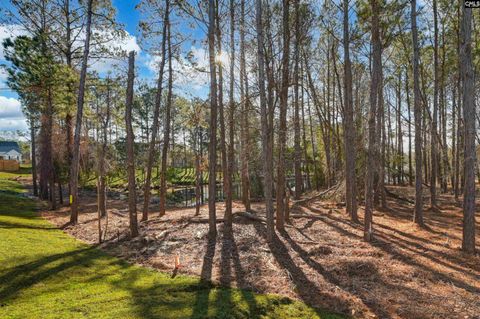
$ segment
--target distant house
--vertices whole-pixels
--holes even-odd
[[[22,163],[22,154],[19,146],[17,142],[7,141],[0,141],[0,159],[9,160],[15,160],[20,163],[21,161]]]

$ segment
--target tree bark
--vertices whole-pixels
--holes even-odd
[[[431,161],[430,188],[430,204],[432,208],[437,207],[436,190],[438,163],[437,155],[438,155],[437,144],[438,138],[437,134],[438,106],[438,38],[438,30],[437,7],[437,0],[433,0],[434,29],[434,83],[433,106],[432,124],[431,133],[431,155],[430,153]]]
[[[129,54],[129,63],[127,84],[126,103],[126,112],[125,116],[126,128],[127,165],[128,177],[128,196],[129,220],[130,234],[132,238],[138,235],[137,215],[136,198],[136,180],[135,173],[134,142],[135,138],[132,126],[132,118],[133,96],[135,51],[131,51]]]
[[[168,86],[167,101],[165,111],[165,116],[164,133],[161,158],[160,183],[160,194],[159,205],[160,203],[159,215],[160,217],[165,215],[166,199],[166,179],[167,161],[168,151],[170,140],[171,119],[172,97],[173,76],[172,59],[170,23],[169,18],[165,22],[167,25],[168,66]]]
[[[472,27],[472,9],[462,6],[463,10],[462,14],[461,27],[460,70],[463,86],[462,96],[463,100],[464,136],[464,174],[463,223],[463,231],[462,250],[473,255],[475,251],[475,214],[476,210],[475,197],[475,176],[476,154],[475,140],[476,132],[475,128],[476,116],[475,98],[474,77],[474,72],[472,60],[472,41],[471,37]]]
[[[213,238],[217,235],[216,222],[216,159],[217,161],[216,150],[217,114],[217,86],[216,75],[215,52],[215,0],[209,0],[209,14],[208,37],[209,54],[210,76],[210,132],[209,155],[209,194],[208,198],[209,214],[209,236]]]
[[[234,0],[230,0],[230,45],[231,49],[230,60],[229,107],[228,120],[229,132],[227,156],[227,173],[225,181],[226,181],[226,208],[224,217],[225,223],[225,231],[231,231],[232,225],[232,203],[233,197],[232,186],[234,158],[234,113],[235,109],[234,92],[234,85],[235,77],[234,79],[235,56],[235,41],[234,37],[235,33],[235,21],[234,16],[235,12],[234,7]]]
[[[71,224],[76,224],[78,221],[78,183],[79,173],[80,151],[81,130],[82,126],[83,112],[85,92],[85,88],[87,73],[88,59],[90,48],[91,29],[92,13],[93,15],[92,9],[94,0],[89,0],[87,7],[87,14],[86,31],[84,48],[80,78],[77,102],[77,111],[75,128],[73,152],[72,162],[70,172],[70,184],[71,196],[70,200],[71,204],[71,216],[70,220]]]
[[[280,95],[280,108],[279,121],[278,144],[277,182],[276,193],[276,228],[279,230],[283,230],[285,221],[285,206],[289,204],[286,203],[285,190],[286,186],[285,175],[286,132],[287,128],[286,121],[288,98],[289,80],[289,64],[290,42],[289,15],[289,10],[290,0],[283,0],[283,45],[282,68],[282,85]]]
[[[411,17],[412,35],[413,57],[413,69],[414,91],[414,110],[415,132],[415,196],[414,221],[418,225],[423,227],[424,224],[423,219],[423,209],[422,186],[423,181],[422,172],[422,112],[419,79],[419,59],[418,34],[416,22],[417,9],[416,6],[416,0],[411,0]]]
[[[30,116],[30,124],[31,146],[31,152],[32,172],[33,192],[34,196],[38,196],[37,172],[36,151],[36,130],[35,126],[36,122],[34,116]]]
[[[240,30],[240,90],[242,111],[241,118],[242,124],[240,128],[241,130],[241,143],[242,147],[241,158],[241,166],[242,200],[246,211],[250,211],[251,207],[250,200],[250,187],[249,164],[249,104],[249,87],[248,76],[246,71],[245,44],[245,1],[241,1]]]
[[[344,131],[345,156],[346,196],[346,210],[353,222],[358,223],[356,194],[356,179],[355,168],[356,154],[355,143],[356,139],[355,134],[353,108],[352,74],[350,56],[349,14],[349,0],[343,0],[344,9],[343,34],[344,58]]]
[[[295,0],[294,6],[295,8],[295,47],[294,56],[295,60],[294,71],[294,120],[294,151],[295,155],[294,160],[295,186],[295,199],[299,200],[303,190],[303,181],[301,167],[302,158],[301,137],[300,125],[299,88],[299,66],[300,54],[299,52],[302,38],[300,28],[300,0]]]
[[[169,23],[170,5],[170,0],[165,0],[165,9],[162,33],[161,50],[161,59],[159,67],[159,74],[157,84],[157,90],[155,100],[154,114],[152,126],[151,140],[149,145],[147,165],[146,168],[146,175],[144,189],[144,199],[142,217],[142,221],[148,220],[148,215],[149,211],[151,184],[152,168],[154,163],[154,159],[156,140],[158,133],[159,121],[160,107],[162,98],[163,82],[164,69],[166,61],[166,49],[167,27]]]
[[[225,121],[223,95],[223,66],[221,61],[216,61],[217,65],[218,75],[218,87],[217,96],[218,118],[220,126],[220,144],[219,144],[221,156],[222,181],[223,185],[223,193],[225,194],[229,192],[227,179],[228,179],[227,157],[226,136]],[[222,36],[220,23],[219,8],[219,0],[216,0],[216,8],[215,12],[216,22],[216,39],[217,53],[219,56],[222,52]]]
[[[264,184],[264,194],[266,207],[267,225],[267,240],[271,242],[273,240],[274,232],[274,222],[272,196],[272,163],[270,160],[272,151],[269,130],[270,130],[266,103],[265,80],[265,61],[264,44],[263,15],[262,0],[256,0],[256,21],[257,43],[258,82],[259,82],[260,107],[261,111],[261,131],[263,164]]]
[[[379,7],[378,0],[370,0],[371,10],[372,8],[371,29],[371,38],[373,48],[372,57],[372,73],[370,92],[370,107],[368,121],[368,137],[367,160],[367,168],[365,180],[365,206],[364,229],[364,240],[368,242],[373,239],[373,227],[372,223],[373,209],[373,199],[374,177],[375,168],[374,166],[375,158],[377,153],[376,132],[376,125],[379,97],[379,92],[381,72],[381,47],[379,27]]]

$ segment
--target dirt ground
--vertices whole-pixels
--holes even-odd
[[[219,234],[215,240],[208,240],[207,207],[202,207],[200,216],[194,217],[194,209],[168,210],[166,216],[159,218],[157,212],[151,212],[149,221],[140,223],[141,235],[133,240],[128,240],[128,219],[127,202],[120,200],[110,200],[106,241],[100,246],[111,253],[134,262],[169,272],[173,271],[175,256],[179,256],[181,265],[180,273],[198,276],[225,285],[237,286],[259,292],[277,293],[302,300],[311,305],[362,318],[480,318],[480,255],[470,256],[461,253],[462,219],[461,204],[450,195],[441,195],[439,210],[425,210],[426,229],[420,229],[411,223],[413,205],[403,199],[388,198],[388,210],[374,212],[374,241],[368,244],[363,241],[363,225],[351,223],[343,208],[329,202],[314,200],[293,204],[291,222],[283,233],[279,233],[272,244],[265,241],[265,224],[247,217],[240,202],[234,204],[234,236],[223,236],[223,223],[217,223]],[[83,196],[78,225],[68,227],[69,209],[64,207],[56,211],[43,212],[44,216],[73,236],[90,243],[98,242],[98,222],[95,197]],[[406,187],[389,187],[390,191],[403,197],[413,199],[413,189]],[[258,216],[264,215],[262,203],[257,203],[252,206]],[[217,217],[223,217],[223,204],[217,206]],[[363,223],[363,206],[358,212]],[[477,216],[477,234],[480,234],[479,220]],[[102,227],[107,222],[104,217]]]

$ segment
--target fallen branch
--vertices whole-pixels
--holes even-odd
[[[385,187],[386,188],[384,188],[387,195],[394,198],[398,200],[401,200],[407,202],[411,204],[415,204],[413,203],[415,202],[407,198],[405,198],[394,193],[390,191]]]
[[[340,185],[340,183],[339,183],[325,190],[320,193],[310,197],[294,201],[292,201],[293,205],[301,205],[306,204],[309,202],[317,199],[320,198],[333,190],[338,188]]]

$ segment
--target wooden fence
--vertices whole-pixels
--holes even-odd
[[[19,168],[19,163],[15,160],[0,160],[0,171],[18,171],[20,167]]]

